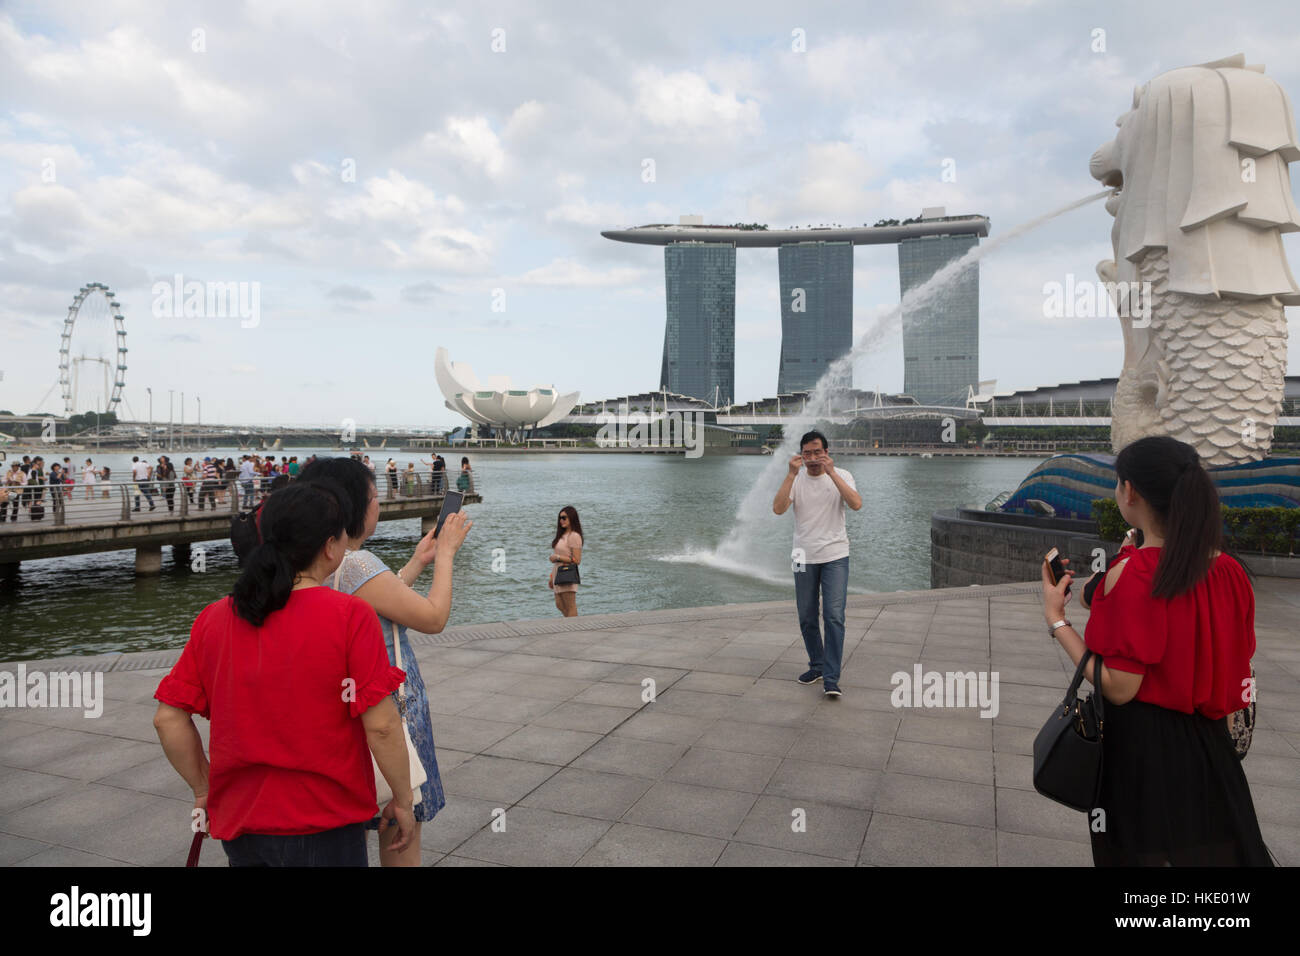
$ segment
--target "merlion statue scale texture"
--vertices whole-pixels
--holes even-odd
[[[1091,175],[1117,190],[1105,205],[1115,217],[1112,237],[1115,259],[1098,264],[1097,273],[1106,283],[1150,283],[1150,310],[1132,314],[1117,300],[1124,339],[1124,364],[1112,405],[1112,443],[1115,451],[1146,435],[1169,435],[1195,446],[1207,464],[1232,464],[1267,457],[1283,396],[1287,354],[1286,305],[1300,304],[1300,290],[1286,260],[1281,233],[1300,230],[1300,216],[1292,200],[1288,164],[1300,158],[1291,104],[1281,86],[1239,56],[1164,73],[1135,91],[1132,109],[1118,120],[1119,134],[1092,157]]]

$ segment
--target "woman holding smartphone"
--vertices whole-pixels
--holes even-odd
[[[379,498],[374,476],[360,460],[342,457],[317,459],[302,468],[297,482],[327,479],[341,486],[348,506],[347,551],[337,569],[323,584],[366,601],[378,616],[390,662],[395,663],[394,641],[399,642],[406,689],[405,712],[411,736],[427,775],[415,808],[415,837],[400,850],[393,845],[394,828],[381,829],[379,839],[381,866],[420,866],[420,823],[430,820],[445,804],[437,762],[427,695],[420,669],[407,637],[407,627],[431,634],[443,630],[451,610],[453,560],[472,525],[461,511],[447,516],[436,536],[432,530],[420,540],[409,562],[395,575],[378,556],[364,549],[364,542],[374,533],[379,517]],[[412,588],[416,580],[430,563],[434,564],[433,582],[424,597]]]
[[[553,589],[556,606],[565,617],[577,616],[576,595],[579,583],[556,583],[555,579],[560,565],[571,565],[575,570],[580,563],[583,546],[582,528],[577,511],[573,506],[566,506],[559,512],[555,537],[552,542],[552,552],[549,559],[553,566],[548,581],[548,588]]]
[[[1088,648],[1104,657],[1099,673],[1092,659],[1083,675],[1106,697],[1100,808],[1104,813],[1104,829],[1090,828],[1094,862],[1100,866],[1270,866],[1245,776],[1228,730],[1227,716],[1246,707],[1253,698],[1250,661],[1255,649],[1253,589],[1241,565],[1222,551],[1222,520],[1218,493],[1192,446],[1167,437],[1147,437],[1130,444],[1117,455],[1115,497],[1124,519],[1141,534],[1141,546],[1131,540],[1091,595],[1092,608],[1085,639],[1064,617],[1071,575],[1067,570],[1056,583],[1046,561],[1042,568],[1044,611],[1049,631],[1077,665]]]

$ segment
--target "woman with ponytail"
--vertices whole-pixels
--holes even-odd
[[[1054,586],[1045,563],[1043,567],[1044,612],[1051,632],[1077,666],[1087,647],[1104,658],[1100,675],[1091,659],[1084,674],[1106,698],[1099,811],[1089,815],[1090,828],[1094,862],[1098,865],[1147,866],[1215,866],[1270,865],[1248,786],[1227,728],[1226,716],[1247,706],[1253,693],[1250,662],[1255,649],[1253,589],[1241,565],[1222,550],[1222,518],[1217,491],[1192,446],[1167,437],[1146,437],[1127,446],[1117,455],[1115,497],[1125,521],[1140,532],[1141,547],[1126,545],[1093,594],[1085,639],[1064,618],[1070,572]]]
[[[408,758],[400,717],[390,694],[400,685],[404,673],[390,664],[375,615],[366,603],[321,585],[344,557],[348,512],[343,491],[329,482],[298,482],[269,496],[260,514],[261,540],[248,556],[231,595],[208,606],[197,618],[181,657],[156,690],[159,705],[153,722],[170,763],[193,789],[197,819],[222,844],[232,866],[366,866],[368,858],[363,824],[375,814],[376,796],[371,753],[395,796],[382,815],[396,825],[394,845],[407,846],[415,833]],[[191,717],[194,713],[210,720],[210,760]]]

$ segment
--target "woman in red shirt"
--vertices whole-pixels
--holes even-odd
[[[371,752],[396,797],[385,807],[382,816],[398,826],[394,845],[406,846],[414,830],[408,756],[400,717],[391,695],[405,675],[390,663],[374,612],[364,601],[321,586],[342,560],[347,541],[342,490],[329,482],[297,482],[267,499],[260,513],[261,542],[249,555],[231,595],[208,606],[197,618],[180,659],[157,689],[158,708],[154,723],[169,761],[192,788],[200,822],[206,817],[210,835],[222,841],[232,866],[368,865],[364,823],[373,816],[376,798]],[[210,721],[210,764],[191,716],[197,713]]]
[[[1222,552],[1222,519],[1217,491],[1192,447],[1168,437],[1148,437],[1129,444],[1116,458],[1116,500],[1126,522],[1142,532],[1142,548],[1126,547],[1094,592],[1085,646],[1103,659],[1100,688],[1106,700],[1100,811],[1089,818],[1105,828],[1090,827],[1094,864],[1140,866],[1270,865],[1246,780],[1227,729],[1226,715],[1247,706],[1253,692],[1249,664],[1255,649],[1253,588],[1239,563]],[[1044,563],[1044,612],[1052,633],[1076,664],[1084,654],[1085,642],[1064,617],[1070,573],[1054,587]],[[1084,675],[1096,686],[1094,659],[1088,663]]]

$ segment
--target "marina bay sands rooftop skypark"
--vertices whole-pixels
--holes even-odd
[[[986,238],[989,233],[989,219],[982,215],[928,217],[908,224],[857,227],[827,226],[804,228],[771,229],[740,225],[670,224],[653,224],[600,232],[603,237],[616,241],[642,244],[663,245],[679,242],[729,243],[746,248],[778,247],[787,243],[814,242],[849,242],[855,245],[894,244],[909,239],[943,235],[969,235]]]

